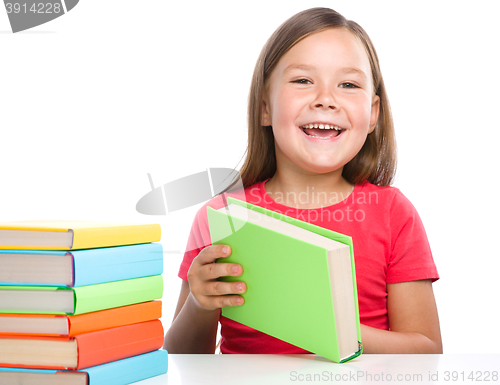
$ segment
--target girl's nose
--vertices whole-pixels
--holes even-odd
[[[319,91],[316,97],[311,104],[311,108],[315,109],[319,108],[328,109],[336,109],[339,107],[338,104],[335,99],[332,91],[327,89],[324,89]]]

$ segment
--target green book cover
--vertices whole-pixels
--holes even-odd
[[[75,298],[75,314],[80,314],[139,303],[162,298],[163,290],[163,280],[161,275],[118,281],[100,284],[84,286],[74,288]]]
[[[232,250],[231,256],[220,261],[242,264],[244,273],[239,277],[223,277],[227,281],[244,281],[248,289],[243,295],[245,302],[241,307],[223,307],[221,315],[336,362],[345,362],[359,356],[362,350],[352,239],[347,236],[229,197],[228,204],[238,205],[287,223],[292,235],[273,230],[264,222],[256,224],[235,215],[237,209],[215,210],[208,206],[207,211],[212,244],[228,244]],[[312,243],[298,238],[297,227],[341,243],[336,249],[328,252],[321,240]],[[347,326],[344,314],[338,314],[334,303],[349,313]],[[343,275],[332,274],[332,262],[333,258],[339,272],[342,267]],[[350,330],[350,343],[345,343],[347,331]]]
[[[64,287],[29,286],[0,286],[0,313],[48,314],[66,314],[75,315],[129,305],[161,298],[163,293],[163,280],[161,275],[152,276],[72,288]],[[71,296],[70,311],[68,307],[67,295]],[[59,294],[65,297],[59,302]],[[24,292],[28,295],[20,296]],[[18,298],[15,301],[9,299]],[[62,302],[66,303],[63,307]]]

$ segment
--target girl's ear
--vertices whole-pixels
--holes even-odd
[[[380,97],[377,95],[375,95],[372,101],[371,111],[369,133],[373,132],[377,124],[380,110]]]
[[[262,99],[261,106],[261,125],[265,127],[267,126],[271,126],[272,124],[271,118],[271,114],[268,101],[267,100],[267,95],[264,95]]]

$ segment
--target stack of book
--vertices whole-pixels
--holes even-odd
[[[0,385],[16,384],[113,385],[127,384],[168,372],[168,352],[161,350],[164,335],[161,320],[161,299],[163,292],[163,253],[160,243],[160,225],[54,221],[31,221],[0,224]]]

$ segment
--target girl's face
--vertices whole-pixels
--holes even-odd
[[[373,131],[377,122],[379,110],[379,97],[374,95],[370,65],[363,45],[351,32],[340,28],[335,28],[313,34],[297,43],[279,60],[268,81],[262,107],[262,126],[272,126],[276,147],[277,167],[287,167],[315,174],[320,174],[340,170],[359,152],[365,141],[368,134]]]

